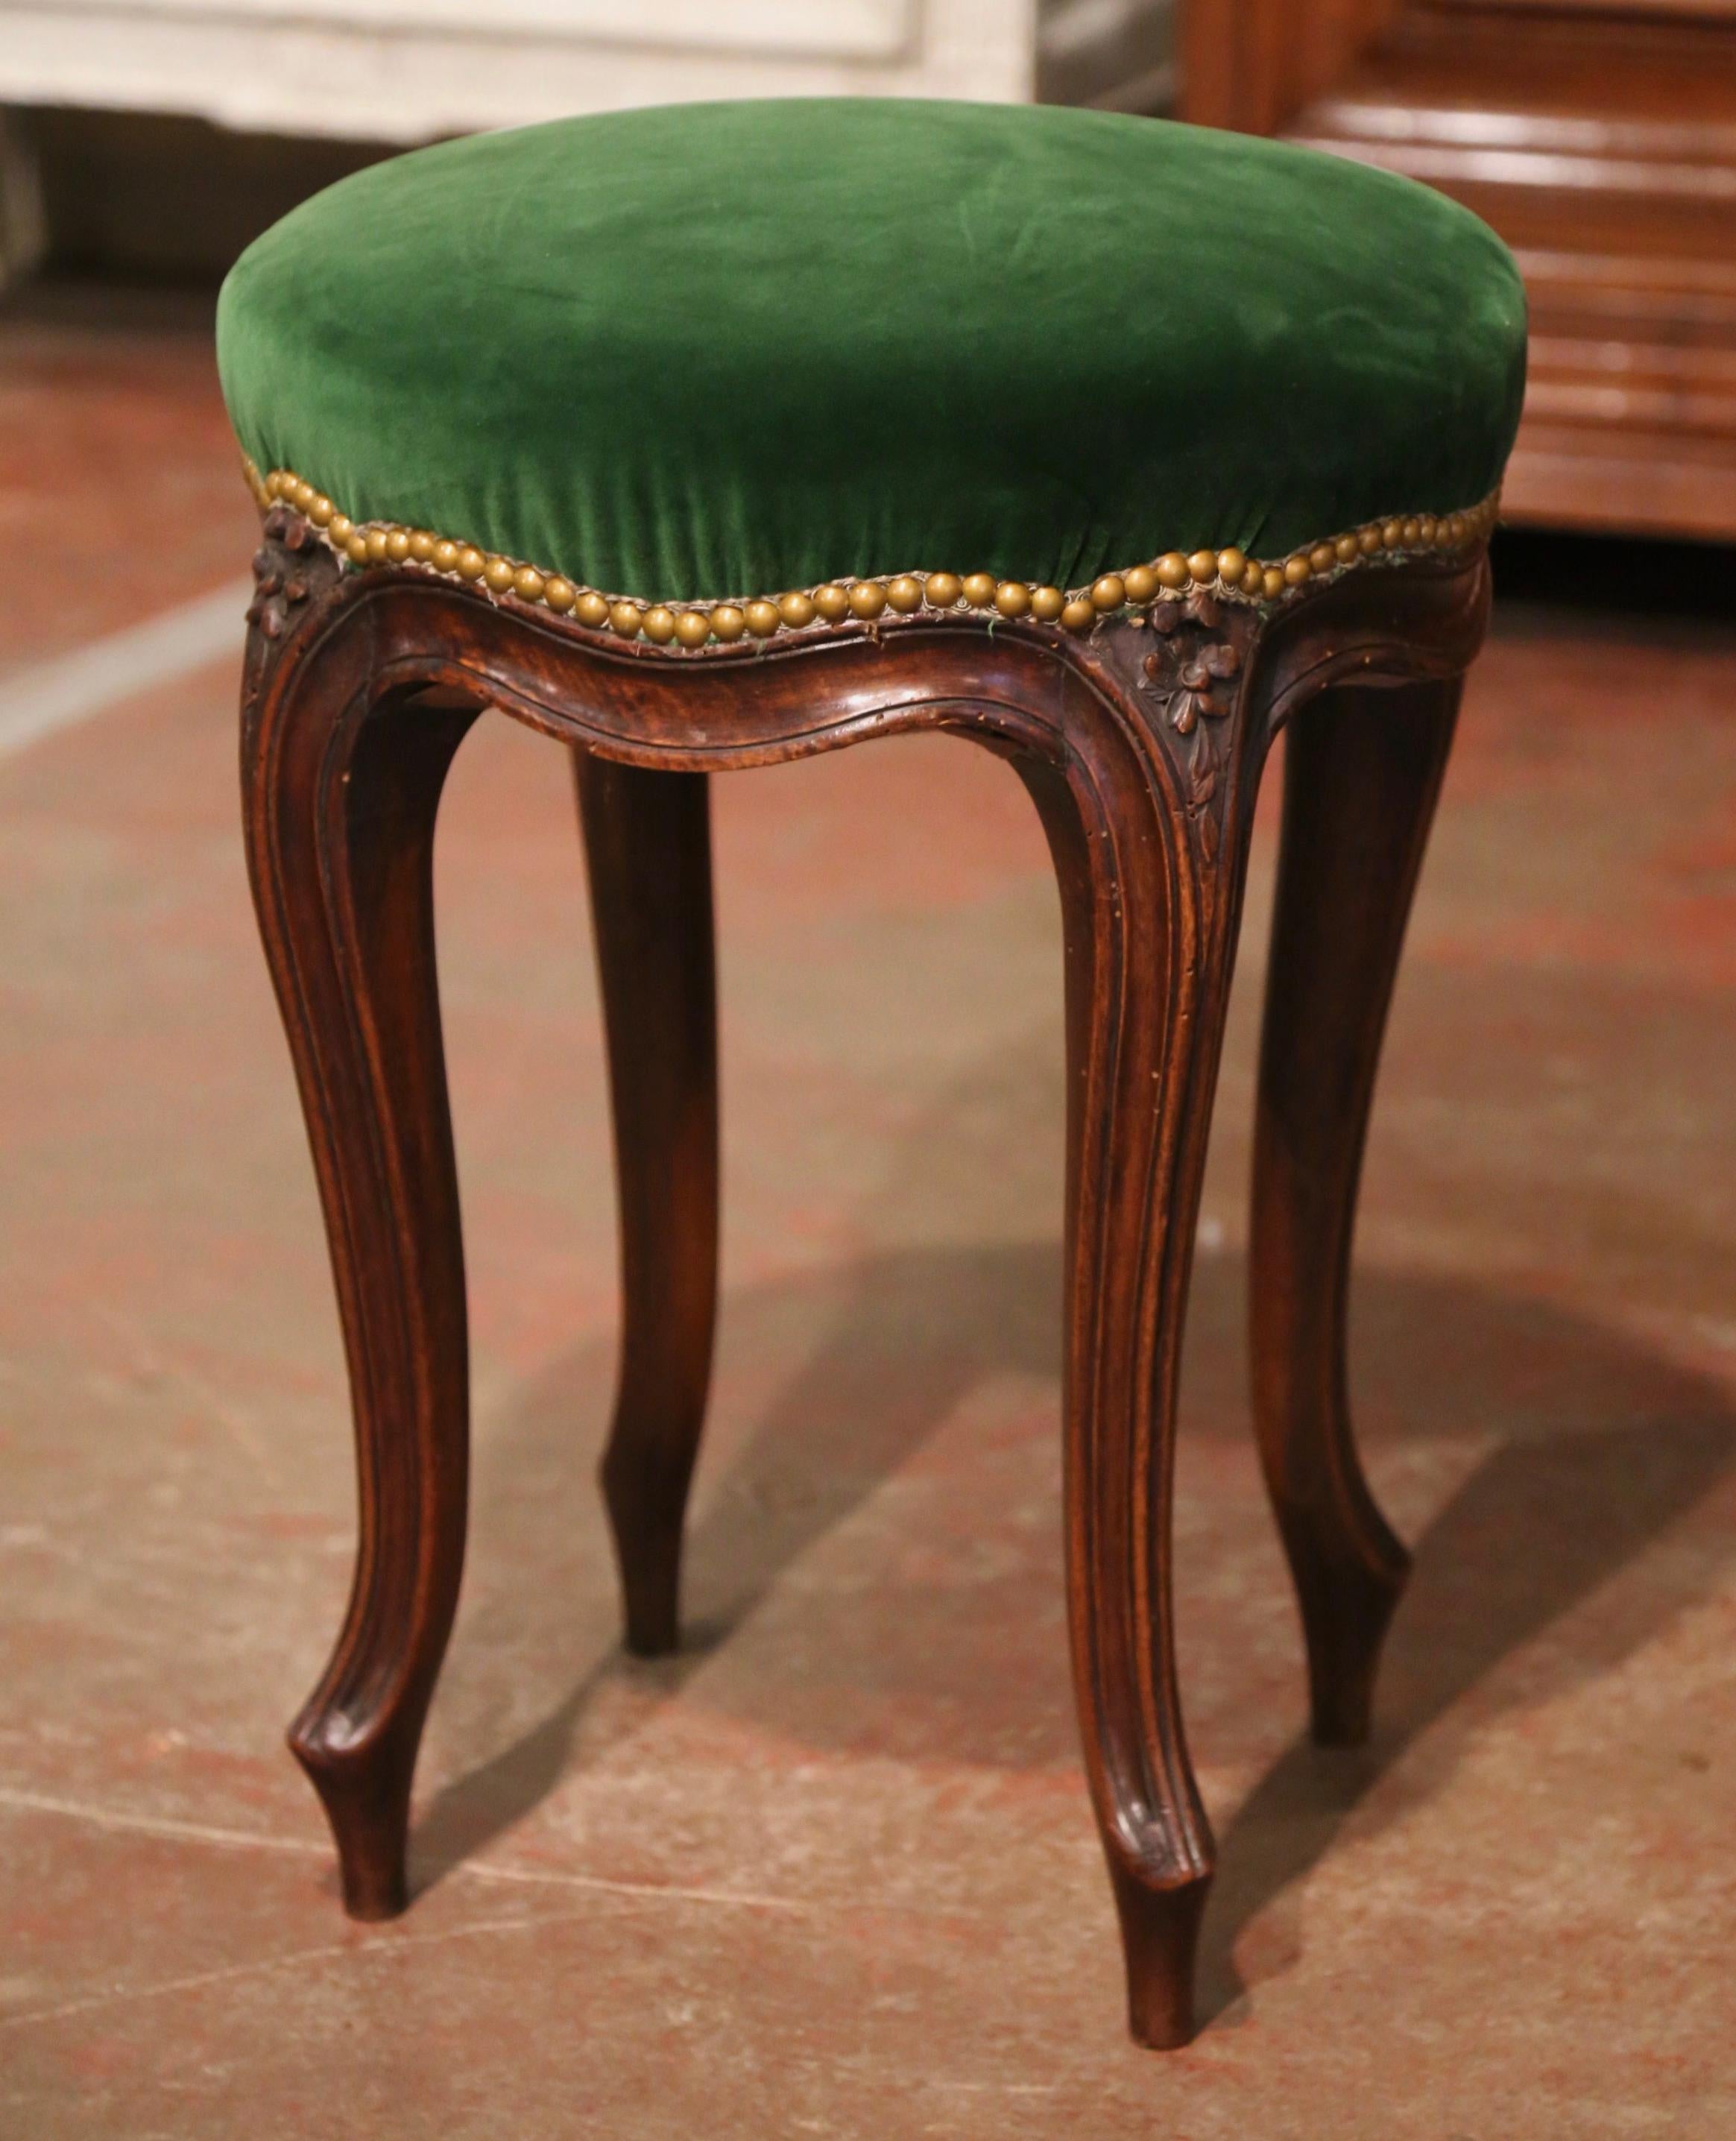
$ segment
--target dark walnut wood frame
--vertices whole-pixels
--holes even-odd
[[[402,1909],[411,1770],[455,1610],[465,1538],[468,1408],[465,1283],[435,977],[430,855],[445,770],[479,711],[495,706],[573,749],[608,1031],[624,1264],[625,1326],[618,1398],[602,1474],[635,1651],[674,1646],[683,1511],[706,1404],[716,1300],[719,1182],[707,776],[917,729],[969,736],[1013,762],[1050,839],[1064,908],[1069,1089],[1065,1396],[1066,1542],[1072,1655],[1086,1764],[1121,1921],[1134,2035],[1158,2047],[1190,2037],[1193,1955],[1214,1851],[1183,1739],[1170,1612],[1171,1494],[1178,1371],[1201,1179],[1257,785],[1271,738],[1293,721],[1260,1088],[1253,1210],[1252,1329],[1259,1438],[1306,1627],[1316,1733],[1329,1743],[1365,1735],[1376,1654],[1407,1568],[1360,1470],[1345,1408],[1345,1300],[1357,1180],[1385,1011],[1466,668],[1484,632],[1488,588],[1483,552],[1360,566],[1271,606],[1175,598],[1104,621],[1089,637],[968,615],[890,620],[681,656],[633,646],[411,567],[344,571],[306,521],[281,505],[268,514],[244,684],[242,760],[247,846],[262,933],[293,1051],[325,1209],[352,1386],[360,1479],[359,1564],[344,1630],[289,1739],[331,1819],[351,1913],[376,1918]]]

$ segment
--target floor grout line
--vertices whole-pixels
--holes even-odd
[[[231,653],[239,657],[244,630],[244,612],[253,593],[251,581],[240,579],[54,659],[0,676],[0,760]]]
[[[122,1812],[0,1784],[0,1807],[42,1813],[116,1833],[226,1849],[251,1849],[304,1858],[330,1858],[332,1848],[327,1844],[156,1816]],[[443,1878],[468,1878],[489,1884],[559,1888],[632,1900],[723,1906],[801,1916],[814,1916],[818,1907],[801,1900],[745,1891],[651,1882],[467,1861],[455,1864]]]
[[[422,1948],[476,1937],[538,1930],[551,1923],[567,1923],[583,1917],[582,1912],[563,1912],[485,1922],[431,1932],[372,1937],[360,1931],[352,1938],[135,1987],[121,1987],[44,2008],[0,2017],[0,2030],[52,2022],[81,2014],[242,1980],[330,1957],[400,1954],[408,1948]]]
[[[316,1843],[189,1822],[172,1817],[138,1814],[110,1809],[16,1787],[0,1785],[0,1806],[47,1814],[116,1833],[139,1834],[170,1841],[186,1841],[222,1848],[249,1848],[307,1857],[324,1855],[325,1848]]]

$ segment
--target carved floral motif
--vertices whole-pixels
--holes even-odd
[[[1196,592],[1182,601],[1162,601],[1153,606],[1148,622],[1161,642],[1143,664],[1144,688],[1153,692],[1170,722],[1179,734],[1190,736],[1201,719],[1220,720],[1232,711],[1232,695],[1219,692],[1217,687],[1237,676],[1242,666],[1240,650],[1230,639],[1214,637],[1222,622],[1221,607],[1211,594]]]
[[[1140,687],[1154,698],[1162,716],[1178,736],[1192,740],[1187,763],[1188,811],[1207,860],[1217,852],[1222,761],[1213,729],[1233,712],[1238,695],[1233,683],[1244,665],[1242,649],[1226,628],[1223,608],[1211,593],[1197,588],[1183,598],[1165,598],[1153,604],[1147,618],[1155,642],[1141,665]]]

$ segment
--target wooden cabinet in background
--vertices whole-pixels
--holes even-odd
[[[1736,539],[1736,0],[1186,0],[1183,16],[1181,116],[1296,139],[1438,185],[1483,215],[1517,250],[1532,301],[1531,377],[1523,423],[1505,492],[1507,515],[1520,521]]]

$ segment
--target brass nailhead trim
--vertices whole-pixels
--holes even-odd
[[[1257,560],[1235,548],[1170,553],[1072,592],[978,573],[962,577],[945,572],[858,578],[752,599],[658,603],[600,593],[529,564],[421,529],[384,522],[354,523],[308,482],[285,469],[262,476],[249,459],[243,464],[248,485],[262,509],[279,501],[302,513],[337,554],[357,565],[411,564],[574,618],[588,628],[676,651],[694,651],[711,642],[760,642],[822,624],[873,620],[885,613],[975,612],[1007,619],[1030,618],[1078,634],[1129,605],[1147,604],[1162,592],[1201,587],[1232,601],[1276,602],[1311,583],[1375,558],[1467,550],[1487,539],[1498,514],[1498,490],[1470,509],[1448,514],[1389,517],[1295,550],[1281,560]]]

